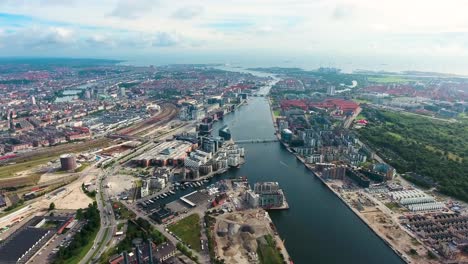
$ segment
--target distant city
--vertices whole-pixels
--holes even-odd
[[[402,72],[357,71],[347,74],[336,68],[323,67],[313,70],[297,68],[246,68],[220,64],[188,64],[132,66],[118,60],[80,59],[11,58],[0,60],[0,162],[0,263],[266,263],[468,263],[468,114],[468,78],[457,75],[410,71]],[[318,242],[328,236],[340,241],[335,244]],[[365,254],[356,249],[369,248]],[[329,222],[320,218],[333,217]]]

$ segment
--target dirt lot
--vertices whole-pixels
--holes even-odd
[[[216,246],[216,255],[217,255],[226,260],[227,263],[251,263],[256,262],[257,256],[256,252],[258,247],[257,239],[269,234],[274,235],[274,233],[270,226],[270,220],[267,214],[261,209],[253,209],[240,212],[220,215],[216,217],[215,232]]]
[[[94,169],[89,170],[83,178],[74,182],[67,186],[67,192],[63,195],[61,199],[57,200],[55,203],[57,209],[75,209],[84,208],[88,206],[91,202],[92,204],[93,200],[85,194],[82,189],[82,184],[84,183],[91,182],[95,181],[98,171],[99,170],[92,168]]]

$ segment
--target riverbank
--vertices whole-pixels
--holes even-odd
[[[316,174],[313,167],[306,163],[305,159],[298,154],[292,151],[292,150],[288,145],[281,141],[280,131],[278,129],[275,115],[272,108],[271,100],[272,99],[268,98],[269,107],[273,123],[274,123],[275,133],[278,138],[283,146],[291,153],[317,178],[321,181],[323,185],[327,187],[330,191],[338,197],[340,201],[358,217],[366,226],[370,228],[374,234],[378,236],[382,241],[404,261],[407,263],[410,263],[410,257],[403,252],[409,248],[402,248],[400,244],[396,243],[392,243],[387,239],[388,235],[384,234],[373,224],[366,219],[364,215],[353,207],[341,194],[334,189],[330,183],[326,182],[323,178]]]

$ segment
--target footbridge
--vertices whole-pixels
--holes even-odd
[[[247,144],[260,143],[264,143],[279,142],[279,140],[275,138],[273,139],[255,139],[237,140],[233,141],[237,144]]]

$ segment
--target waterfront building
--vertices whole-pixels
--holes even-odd
[[[279,207],[283,206],[284,200],[284,195],[282,191],[279,187],[279,183],[277,182],[259,182],[261,183],[256,183],[254,186],[254,192],[259,195],[259,206],[266,209],[274,207]]]
[[[247,190],[249,191],[246,191],[245,196],[246,203],[252,208],[256,208],[258,207],[260,202],[260,198],[259,194],[257,194],[251,190]]]
[[[287,129],[283,129],[281,132],[281,139],[285,142],[290,142],[292,140],[293,134],[291,130]]]
[[[210,173],[212,173],[213,169],[213,168],[212,164],[204,164],[206,165],[202,165],[199,167],[199,171],[201,175],[206,175]]]
[[[368,188],[370,184],[370,181],[366,176],[359,172],[355,170],[351,169],[347,169],[346,171],[346,175],[350,178],[360,186],[364,188]]]
[[[203,151],[213,154],[214,154],[219,151],[218,150],[220,146],[220,144],[222,140],[214,138],[215,137],[202,137],[201,140],[201,147]]]
[[[324,160],[324,156],[321,154],[313,154],[311,155],[306,157],[306,162],[309,163],[322,163]]]
[[[340,165],[340,166],[324,168],[322,171],[322,178],[327,179],[336,179],[343,180],[346,174],[346,166],[342,165]]]
[[[218,130],[218,132],[219,136],[223,138],[226,141],[231,140],[231,133],[229,127],[226,125],[224,126]]]
[[[238,167],[240,164],[240,155],[238,154],[230,154],[229,153],[227,161],[228,165],[228,166],[233,167]]]

